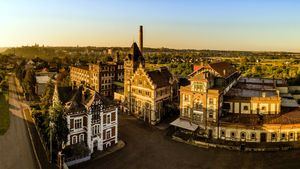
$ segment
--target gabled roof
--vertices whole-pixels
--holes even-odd
[[[79,112],[83,110],[86,110],[86,108],[84,104],[82,102],[82,91],[83,87],[81,85],[78,90],[76,92],[72,97],[70,101],[66,103],[65,109],[66,111],[66,113],[75,112]]]
[[[158,70],[148,71],[147,72],[148,75],[152,81],[158,88],[161,87],[167,86],[171,84],[170,83],[169,80],[173,77],[172,75],[166,67],[162,67]]]
[[[197,72],[204,68],[205,69],[210,69],[217,73],[218,76],[225,78],[227,78],[237,71],[234,66],[227,62],[217,62],[215,63],[211,63],[207,65],[198,67],[194,72],[193,72],[188,76],[193,76]]]
[[[82,86],[80,86],[72,97],[70,101],[66,103],[65,108],[65,110],[67,114],[70,113],[72,114],[77,113],[83,111],[87,111],[91,107],[94,102],[99,101],[101,102],[99,103],[105,107],[108,107],[112,104],[104,97],[103,97],[97,92],[93,90],[88,89],[84,89],[84,87]]]
[[[230,63],[226,62],[219,62],[215,63],[212,63],[208,65],[222,77],[226,78],[233,74],[233,73],[237,71]]]

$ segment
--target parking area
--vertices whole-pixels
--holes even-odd
[[[141,121],[135,119],[134,117],[126,115],[120,115],[119,118],[120,123],[119,126],[120,138],[126,142],[126,146],[119,151],[100,159],[81,164],[72,168],[77,169],[75,168],[120,169],[199,169],[217,169],[228,168],[233,169],[237,168],[242,169],[255,169],[268,168],[272,169],[291,168],[299,168],[300,164],[299,158],[300,156],[300,151],[274,152],[243,152],[215,149],[205,149],[173,141],[167,134],[167,130],[160,130],[156,128],[147,126]]]

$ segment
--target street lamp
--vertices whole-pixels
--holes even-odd
[[[51,120],[49,125],[50,127],[50,156],[49,159],[51,164],[52,162],[52,137],[53,133],[52,135],[53,130],[52,132],[54,125],[54,124]]]

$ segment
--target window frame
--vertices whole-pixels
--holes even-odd
[[[78,118],[74,118],[74,129],[77,130],[84,128],[83,127],[83,118],[81,117],[76,117]],[[80,121],[79,125],[80,124],[78,128],[77,126],[77,121]]]

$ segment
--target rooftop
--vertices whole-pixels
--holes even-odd
[[[36,76],[36,82],[39,84],[44,84],[49,82],[51,78],[49,76],[45,75],[43,76]]]
[[[265,94],[264,98],[265,97],[272,97],[277,96],[277,94],[275,90],[257,90],[247,89],[243,89],[232,87],[234,88],[232,88],[226,93],[225,97],[244,97],[248,98],[253,97],[263,97],[263,94]]]
[[[162,68],[159,68],[159,70],[147,71],[147,73],[153,82],[153,83],[157,85],[157,87],[162,87],[170,85],[169,81],[172,77],[172,75],[169,71],[168,68],[164,67],[160,67]]]
[[[243,77],[239,79],[239,82],[247,83],[258,84],[267,84],[272,85],[270,84],[282,85],[286,85],[286,82],[284,80],[280,79],[273,79],[261,78],[247,77]]]
[[[257,126],[265,124],[293,124],[300,123],[300,108],[295,108],[293,109],[292,109],[286,113],[284,113],[277,115],[257,115],[249,114],[251,115],[245,114],[229,114],[224,117],[223,116],[220,120],[220,122],[224,124],[225,123],[237,124],[249,126]]]

